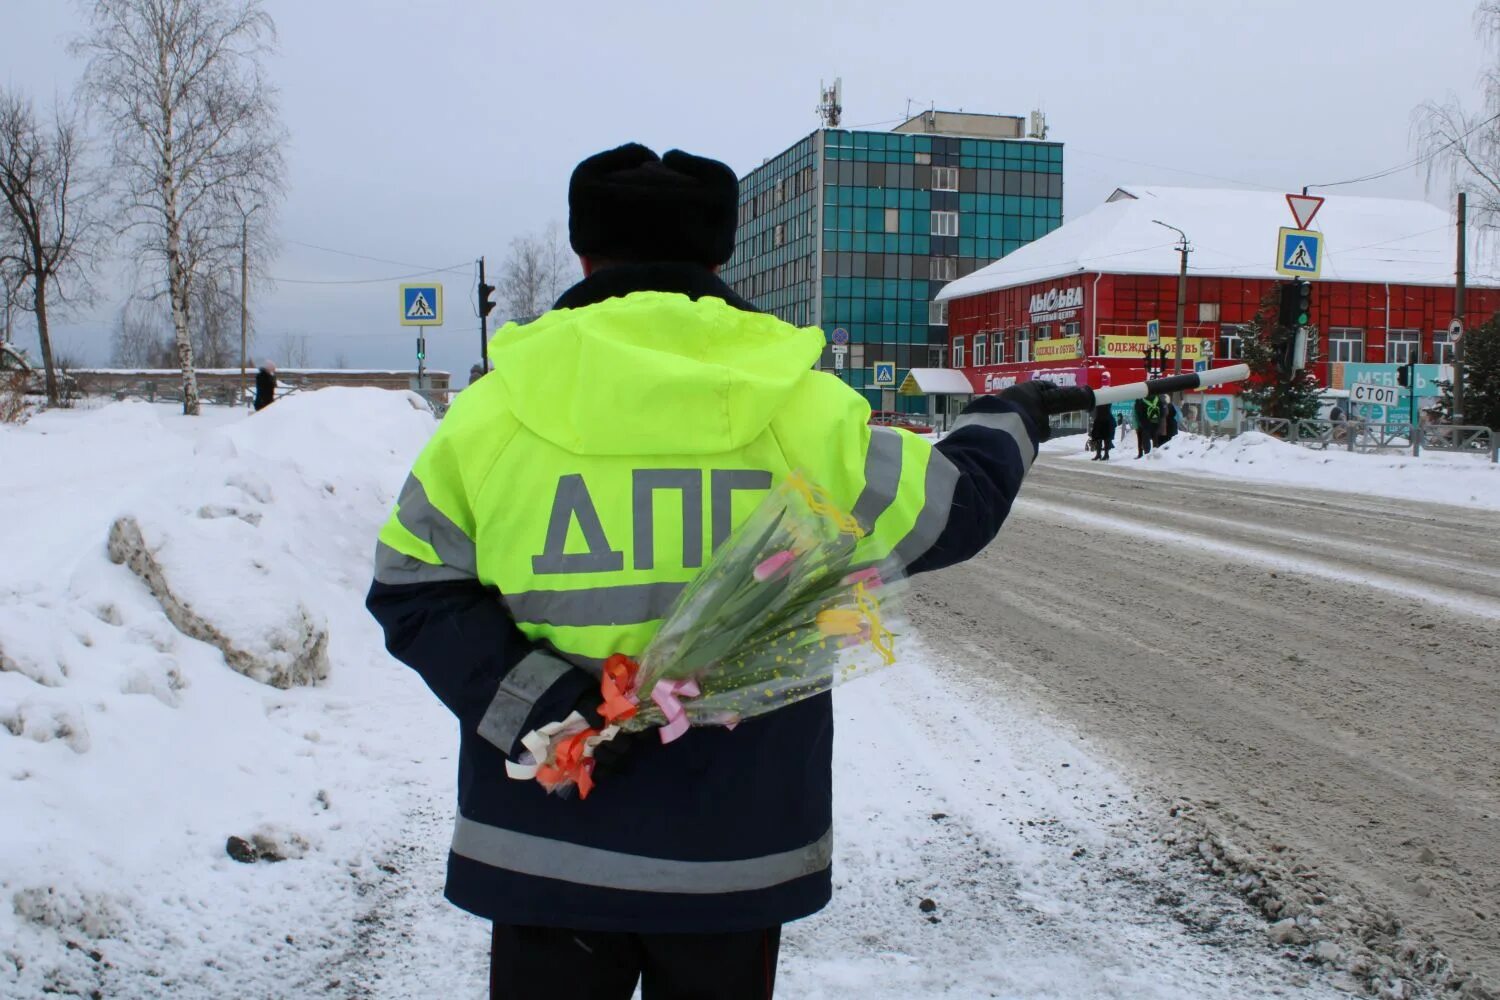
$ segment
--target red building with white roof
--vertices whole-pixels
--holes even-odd
[[[945,286],[937,298],[948,303],[951,366],[964,374],[975,392],[988,392],[1035,377],[1095,387],[1142,379],[1148,322],[1156,320],[1173,369],[1179,263],[1177,227],[1190,241],[1183,347],[1185,371],[1201,360],[1215,367],[1241,358],[1240,327],[1250,322],[1269,292],[1288,279],[1275,271],[1278,229],[1294,225],[1284,194],[1251,191],[1132,186],[1118,189],[1103,205],[984,268]],[[1450,212],[1422,202],[1337,196],[1328,198],[1310,226],[1325,236],[1321,276],[1313,283],[1312,322],[1320,331],[1320,358],[1314,372],[1329,389],[1343,389],[1347,365],[1399,365],[1411,359],[1442,365],[1452,360],[1447,330],[1454,316],[1455,222]],[[1500,280],[1471,246],[1464,326],[1482,322],[1500,311]],[[1233,408],[1218,407],[1227,419]]]

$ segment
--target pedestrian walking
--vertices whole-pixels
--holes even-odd
[[[276,364],[270,360],[265,360],[257,370],[255,381],[255,392],[253,402],[253,408],[257,412],[268,406],[274,401],[277,386],[276,371]]]
[[[1092,434],[1096,443],[1095,456],[1094,460],[1108,461],[1113,442],[1115,427],[1115,423],[1110,411],[1110,406],[1107,404],[1096,407],[1092,425]]]
[[[1138,452],[1136,458],[1138,459],[1150,453],[1157,426],[1160,420],[1160,398],[1153,397],[1148,399],[1136,400],[1133,408]]]
[[[694,728],[670,745],[639,739],[596,767],[609,773],[585,801],[548,795],[537,782],[507,780],[503,766],[525,732],[575,711],[597,719],[600,662],[614,653],[639,654],[681,588],[774,484],[799,469],[868,527],[875,545],[917,574],[968,559],[994,538],[1047,431],[1047,382],[1031,382],[975,399],[937,445],[897,428],[868,427],[869,403],[834,375],[814,370],[824,338],[759,312],[716,275],[734,250],[739,184],[725,164],[674,150],[663,157],[634,143],[590,157],[575,168],[569,187],[569,234],[585,275],[540,319],[499,329],[490,346],[496,369],[459,395],[415,464],[380,535],[368,608],[383,628],[388,651],[418,672],[459,722],[458,815],[448,863],[447,899],[492,922],[491,996],[628,1000],[640,979],[643,999],[771,997],[782,924],[820,910],[831,897],[832,714],[827,693],[737,726]]]
[[[1165,416],[1157,421],[1153,429],[1153,443],[1156,447],[1160,447],[1176,436],[1179,428],[1177,407],[1170,400],[1156,401],[1165,408]]]

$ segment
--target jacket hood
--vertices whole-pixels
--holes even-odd
[[[490,353],[516,418],[533,433],[572,453],[581,455],[706,454],[739,449],[761,434],[823,349],[824,336],[817,328],[797,328],[768,315],[746,311],[718,298],[657,291],[637,291],[581,307],[556,309],[525,325],[506,324],[493,337]]]

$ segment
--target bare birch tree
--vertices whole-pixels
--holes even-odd
[[[1429,177],[1446,173],[1453,189],[1470,192],[1478,225],[1491,228],[1500,226],[1500,0],[1482,0],[1474,14],[1475,34],[1485,42],[1486,64],[1480,76],[1482,98],[1478,108],[1470,112],[1456,96],[1451,94],[1443,101],[1429,101],[1418,107],[1413,116],[1413,140],[1419,154],[1428,158]]]
[[[274,90],[263,77],[262,60],[275,42],[275,25],[258,0],[84,0],[92,26],[74,48],[89,59],[86,81],[109,125],[114,147],[114,165],[130,227],[139,237],[141,250],[165,266],[178,365],[182,371],[185,414],[197,414],[199,407],[191,324],[194,282],[223,269],[239,250],[242,218],[238,204],[273,203],[283,187],[282,128],[278,122]]]
[[[6,216],[0,231],[0,269],[5,272],[7,328],[13,306],[35,313],[48,403],[55,406],[61,401],[49,325],[49,306],[67,300],[66,285],[83,286],[91,260],[89,242],[95,229],[89,214],[92,191],[82,180],[82,146],[75,117],[68,111],[58,110],[49,128],[40,124],[31,103],[16,93],[0,90],[0,212]],[[29,285],[29,296],[22,292],[22,284]]]
[[[282,368],[298,369],[310,367],[310,343],[308,335],[288,333],[282,336],[280,344],[281,358],[278,363]]]
[[[524,234],[513,239],[508,253],[502,264],[498,281],[498,291],[510,319],[527,323],[551,307],[560,294],[581,277],[579,264],[560,225],[554,222],[542,233]]]
[[[111,343],[111,360],[114,365],[126,368],[156,368],[169,367],[173,361],[174,345],[170,322],[158,304],[133,298],[125,304],[117,315]]]

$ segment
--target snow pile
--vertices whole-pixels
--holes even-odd
[[[412,674],[390,661],[360,601],[369,578],[373,536],[434,420],[409,394],[363,389],[329,389],[286,400],[253,417],[221,410],[195,421],[149,403],[118,404],[86,413],[49,413],[0,435],[0,466],[9,472],[0,515],[9,527],[0,585],[0,913],[0,995],[214,993],[232,983],[241,995],[269,996],[286,987],[289,968],[272,957],[305,937],[339,948],[358,906],[354,891],[369,843],[400,829],[413,787],[451,778],[444,762],[401,748],[400,726],[418,726],[444,742],[452,727]],[[107,555],[106,538],[133,524],[178,607],[171,613],[141,579]],[[316,869],[237,864],[225,853],[228,838],[241,837],[269,860],[326,852]],[[311,673],[294,677],[301,636],[326,645]],[[173,623],[184,611],[211,625],[221,642],[201,642]],[[281,692],[267,683],[320,683],[320,687]],[[288,893],[306,894],[314,906],[284,907]]]
[[[1292,486],[1311,487],[1398,499],[1438,502],[1500,510],[1500,467],[1484,456],[1425,450],[1419,458],[1406,454],[1366,454],[1334,449],[1320,450],[1291,444],[1258,432],[1248,432],[1231,439],[1203,437],[1183,432],[1162,447],[1153,450],[1145,460],[1155,466],[1173,471]],[[1047,442],[1043,449],[1082,461],[1090,460],[1079,436]],[[1134,460],[1134,437],[1116,447],[1111,463]]]
[[[284,399],[258,415],[216,409],[195,420],[143,402],[40,416],[23,427],[0,428],[0,524],[7,525],[0,574],[0,996],[480,996],[489,928],[442,902],[440,890],[454,798],[456,725],[415,674],[391,660],[363,606],[375,535],[434,420],[409,394],[368,389],[328,389]],[[909,667],[839,693],[836,902],[825,912],[787,928],[783,993],[809,997],[956,996],[1246,998],[1279,995],[1286,973],[1249,909],[1191,866],[1171,859],[1141,826],[1127,786],[1101,759],[1009,693],[983,689],[915,653]]]

